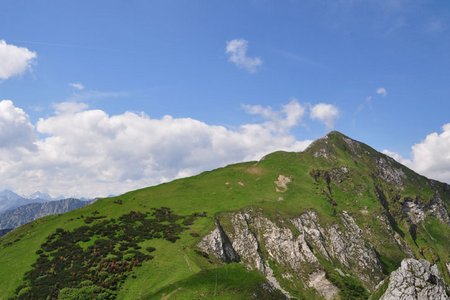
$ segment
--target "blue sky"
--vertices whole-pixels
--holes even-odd
[[[151,118],[162,119],[166,114],[176,118],[191,118],[209,125],[219,125],[231,129],[247,124],[268,121],[261,112],[250,114],[245,105],[270,106],[275,112],[294,99],[305,109],[304,115],[295,125],[288,128],[289,134],[300,141],[317,139],[332,128],[309,117],[312,106],[325,102],[339,110],[339,116],[333,120],[333,127],[354,138],[365,142],[380,150],[388,149],[402,156],[399,160],[417,165],[411,146],[424,142],[427,136],[436,132],[440,149],[448,144],[442,128],[450,119],[450,1],[381,0],[303,1],[73,1],[0,1],[0,39],[10,45],[26,48],[36,54],[25,71],[0,81],[0,99],[10,99],[14,107],[23,109],[32,127],[38,128],[38,120],[52,118],[58,103],[84,103],[87,110],[99,109],[109,116],[122,115],[127,111],[146,114]],[[251,70],[231,61],[226,49],[227,41],[245,40],[248,48],[244,59],[259,59],[260,63]],[[53,134],[37,129],[38,140]],[[84,89],[74,88],[70,83],[80,83]],[[376,92],[383,87],[386,93]]]

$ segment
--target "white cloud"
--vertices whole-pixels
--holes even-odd
[[[170,116],[154,119],[143,113],[139,114],[128,112],[111,116],[101,110],[66,109],[73,104],[60,104],[55,106],[57,112],[53,115],[41,119],[33,126],[24,112],[10,101],[2,101],[0,107],[0,120],[6,119],[13,123],[5,123],[8,130],[0,130],[0,133],[11,132],[10,137],[23,131],[27,134],[27,144],[35,145],[35,149],[16,151],[18,141],[10,142],[3,151],[9,155],[0,155],[0,183],[13,189],[22,194],[29,194],[38,190],[48,190],[52,195],[81,196],[101,196],[120,193],[190,175],[235,162],[258,159],[266,154],[277,150],[302,151],[311,141],[298,141],[288,130],[299,123],[304,112],[303,108],[297,101],[292,101],[282,107],[280,111],[269,109],[273,113],[263,114],[264,122],[244,124],[234,129],[209,124],[190,118],[174,118]],[[259,114],[257,106],[247,108]],[[11,125],[19,121],[20,126]],[[8,119],[8,113],[15,114]]]
[[[14,106],[12,101],[8,100],[2,100],[0,103],[0,149],[4,149],[7,148],[17,150],[16,148],[21,147],[29,149],[33,148],[33,144],[35,139],[33,125],[31,124],[27,114],[21,109]]]
[[[33,61],[37,56],[37,54],[24,47],[19,47],[14,45],[8,44],[4,40],[0,40],[0,80],[5,80],[11,77],[19,75],[29,70],[31,66]]]
[[[248,41],[241,39],[234,39],[226,43],[226,52],[229,56],[229,61],[233,63],[237,66],[246,70],[252,73],[256,72],[257,68],[262,65],[262,60],[258,57],[254,57],[254,58],[247,56]]]
[[[318,120],[325,124],[325,125],[328,129],[332,129],[336,120],[339,116],[340,113],[338,108],[335,106],[330,104],[324,103],[320,103],[316,105],[315,105],[311,108],[310,115],[311,119]]]
[[[85,89],[84,85],[80,83],[70,83],[69,85],[73,88],[80,91]]]
[[[61,102],[53,105],[53,109],[54,108],[56,113],[59,114],[75,113],[78,112],[88,109],[88,105],[84,103],[80,102]]]
[[[377,89],[376,92],[378,95],[385,96],[387,95],[387,90],[383,87],[381,87]]]
[[[305,112],[305,108],[295,99],[293,99],[287,104],[283,105],[281,111],[275,111],[270,107],[264,107],[260,105],[243,105],[243,107],[249,114],[258,115],[262,117],[268,121],[265,124],[266,127],[279,132],[285,131],[299,124],[301,121]]]
[[[431,178],[449,183],[450,183],[450,123],[443,125],[441,133],[434,132],[426,136],[426,137],[423,141],[412,146],[412,158],[410,161],[395,153],[387,150],[383,151],[385,154],[389,155],[401,163],[404,164],[417,172]]]

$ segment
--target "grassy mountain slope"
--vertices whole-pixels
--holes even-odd
[[[291,219],[308,210],[314,210],[319,216],[324,227],[335,222],[338,214],[343,211],[349,212],[360,227],[371,232],[367,237],[378,252],[387,273],[395,269],[406,256],[404,252],[386,236],[384,225],[376,217],[388,210],[395,222],[396,229],[417,257],[422,257],[437,262],[446,281],[450,282],[444,263],[450,261],[449,227],[433,217],[428,217],[411,233],[411,225],[402,211],[402,200],[407,199],[420,199],[425,205],[430,202],[435,192],[439,191],[448,210],[450,198],[448,186],[425,178],[404,167],[365,145],[351,140],[339,133],[333,132],[324,139],[318,140],[302,153],[274,152],[258,162],[250,162],[232,165],[195,176],[127,193],[118,197],[102,199],[87,207],[61,215],[45,217],[16,229],[0,239],[0,299],[8,299],[20,292],[17,288],[21,286],[24,294],[31,284],[25,274],[33,269],[32,265],[43,255],[50,256],[49,261],[55,262],[55,257],[42,246],[52,234],[56,240],[82,227],[115,225],[119,226],[110,238],[123,237],[123,233],[131,229],[119,218],[133,211],[147,213],[146,220],[154,220],[153,209],[167,207],[177,216],[173,224],[163,219],[149,222],[155,226],[171,225],[180,227],[179,238],[175,242],[156,236],[138,239],[138,250],[152,258],[145,258],[123,274],[114,293],[118,299],[186,299],[200,298],[231,299],[247,299],[256,293],[262,293],[259,298],[280,296],[276,291],[265,291],[262,287],[265,281],[264,277],[256,271],[249,271],[240,264],[225,265],[210,256],[206,258],[199,253],[197,245],[214,227],[214,218],[247,208],[260,208],[269,219]],[[353,287],[334,273],[335,266],[343,267],[336,262],[322,262],[330,277],[335,277],[334,284],[348,292]],[[400,183],[381,172],[377,162],[382,159],[403,173]],[[107,237],[93,231],[85,234],[90,239],[76,244],[87,253],[93,251],[96,240]],[[297,291],[293,287],[280,282],[298,297],[320,297],[317,293],[300,283]],[[120,238],[106,257],[115,263],[119,252]],[[278,187],[275,182],[282,175],[290,179],[287,189]],[[184,220],[193,214],[206,212],[206,217],[196,217],[192,224],[183,225]],[[118,261],[124,261],[135,254],[130,244]],[[65,295],[69,298],[76,294],[77,290],[66,290]],[[130,225],[140,229],[143,222],[143,218]],[[81,292],[81,280],[70,283]],[[93,285],[84,282],[87,294]],[[380,200],[379,190],[384,193],[385,202]],[[150,253],[143,250],[150,247],[157,249]]]

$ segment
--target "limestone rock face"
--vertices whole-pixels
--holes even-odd
[[[450,217],[445,204],[441,197],[440,193],[436,192],[433,198],[430,202],[429,209],[429,213],[438,219],[442,222],[445,223],[449,226],[450,226]]]
[[[241,259],[232,246],[227,236],[223,230],[219,222],[216,220],[216,228],[209,234],[202,239],[198,246],[204,251],[209,252],[213,254],[221,260],[228,263],[231,262],[237,262]]]
[[[382,300],[405,299],[448,299],[445,292],[446,285],[441,278],[436,265],[431,265],[427,261],[410,258],[403,260],[401,267],[388,278],[383,273],[383,268],[374,247],[365,236],[366,232],[361,229],[351,215],[344,211],[339,214],[336,222],[326,226],[321,225],[318,214],[310,209],[292,220],[287,220],[279,218],[271,219],[265,216],[261,210],[255,208],[227,214],[216,220],[216,228],[201,240],[199,246],[202,250],[211,253],[224,262],[241,262],[248,268],[264,274],[270,286],[279,290],[288,298],[290,297],[286,281],[293,283],[300,282],[307,288],[313,289],[322,297],[329,300],[338,298],[339,290],[328,278],[326,268],[321,264],[322,258],[333,264],[338,261],[345,269],[345,273],[339,269],[338,275],[344,277],[351,274],[361,280],[369,291],[374,291],[382,284],[383,280],[389,280],[389,287],[383,296]],[[399,238],[398,246],[404,249],[406,256],[413,255],[395,231],[388,228],[387,232],[394,240]],[[383,224],[390,225],[382,215]]]
[[[327,233],[325,229],[321,227],[318,218],[317,214],[313,211],[307,211],[298,218],[292,220],[292,222],[297,229],[304,233],[306,240],[314,246],[325,258],[330,259],[331,257],[327,249]]]
[[[242,261],[248,266],[259,271],[264,274],[266,273],[265,263],[262,257],[260,252],[259,243],[254,233],[250,229],[249,225],[252,221],[250,214],[246,213],[237,213],[232,216],[231,221],[234,232],[230,232],[230,237],[232,241],[232,245],[235,250],[240,256]]]
[[[410,219],[411,223],[416,224],[416,225],[422,222],[425,218],[425,211],[423,205],[417,202],[419,201],[414,201],[410,199],[405,200],[405,201],[402,206],[402,210],[408,217]]]
[[[216,228],[208,235],[203,238],[199,245],[202,250],[212,253],[226,263],[227,256],[223,249],[227,239],[237,257],[250,269],[257,270],[266,276],[268,282],[288,297],[290,297],[289,293],[282,288],[269,264],[269,260],[287,269],[290,277],[294,276],[303,278],[308,285],[314,288],[327,299],[332,299],[338,294],[338,289],[329,281],[325,277],[325,273],[322,269],[317,258],[312,251],[305,239],[304,233],[295,236],[291,229],[285,224],[279,224],[269,219],[260,213],[252,210],[234,213],[227,219],[230,223],[225,232],[219,222],[216,223]],[[311,268],[318,271],[320,276],[315,276],[311,277],[305,270]]]
[[[335,298],[339,291],[337,287],[333,285],[330,281],[326,279],[326,273],[323,271],[316,271],[309,276],[309,286],[315,288],[325,299],[330,300]]]
[[[422,259],[418,260],[409,258],[402,261],[401,266],[396,271],[392,272],[389,278],[389,284],[386,291],[380,300],[446,300],[450,298],[446,294],[445,285],[441,278],[436,265],[432,265],[428,262]]]
[[[395,185],[399,187],[403,187],[403,183],[406,176],[402,169],[394,167],[393,159],[389,158],[377,158],[376,163],[378,167],[378,175],[384,180],[389,183],[395,184]]]
[[[382,267],[372,246],[363,238],[362,231],[351,216],[347,212],[343,212],[340,217],[341,221],[341,226],[335,224],[328,228],[323,228],[318,221],[317,213],[310,211],[301,215],[299,218],[292,220],[293,223],[300,231],[305,233],[306,241],[321,253],[323,257],[329,260],[332,258],[336,259],[345,266],[355,272],[364,281],[373,287],[382,279]]]
[[[375,286],[382,278],[382,268],[377,256],[373,248],[363,237],[362,231],[351,216],[344,211],[341,216],[343,228],[339,228],[337,225],[333,225],[330,229],[330,246],[332,255],[336,258],[345,266],[353,270],[362,280]]]

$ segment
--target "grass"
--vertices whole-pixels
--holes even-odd
[[[277,291],[272,293],[265,291],[262,286],[265,281],[264,277],[260,274],[256,272],[247,270],[240,264],[234,263],[217,268],[205,270],[198,273],[176,283],[168,286],[151,295],[143,299],[169,299],[174,300],[207,299],[249,299],[253,296],[256,296],[256,299],[280,299],[281,294]]]

